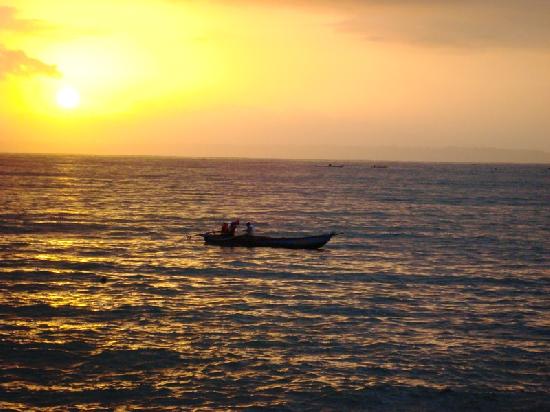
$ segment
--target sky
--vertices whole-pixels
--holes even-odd
[[[413,160],[478,161],[487,160],[550,161],[550,1],[546,0],[182,0],[0,0],[0,152],[213,156]]]

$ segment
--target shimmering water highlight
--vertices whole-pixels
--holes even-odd
[[[344,168],[319,168],[315,162],[288,161],[110,157],[0,155],[0,408],[19,410],[56,408],[170,410],[186,409],[359,410],[536,410],[549,408],[550,335],[548,258],[550,210],[550,170],[542,165],[389,164],[389,168],[373,168],[371,163],[346,163]],[[335,231],[342,232],[320,251],[206,247],[196,233],[216,228],[223,220],[237,217],[255,222],[259,233],[288,235]]]

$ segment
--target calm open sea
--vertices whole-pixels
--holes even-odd
[[[371,163],[346,163],[344,168],[316,167],[324,162],[76,156],[0,155],[0,408],[25,411],[30,409],[149,410],[252,410],[329,411],[550,410],[550,170],[547,165],[389,164],[389,168],[373,168]],[[332,231],[342,232],[320,251],[206,247],[196,233],[214,229],[230,218],[255,221],[258,232],[268,234],[302,234]]]

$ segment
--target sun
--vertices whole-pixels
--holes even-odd
[[[70,86],[65,86],[58,90],[56,97],[56,100],[59,106],[65,109],[73,109],[79,106],[80,102],[80,95],[78,91],[74,88]]]

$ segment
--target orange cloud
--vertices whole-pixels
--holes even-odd
[[[55,65],[49,65],[35,58],[29,56],[22,50],[10,50],[0,43],[0,80],[8,75],[30,76],[37,75],[43,75],[55,77],[59,77],[60,73]],[[21,19],[16,16],[17,12],[16,8],[5,6],[0,6],[0,33],[10,31],[29,33],[45,29],[47,26],[43,21],[32,19]]]
[[[41,30],[45,29],[49,26],[42,21],[34,19],[22,19],[17,17],[17,11],[14,7],[4,6],[0,6],[0,30],[5,31],[20,31],[27,32]]]
[[[37,59],[30,57],[24,52],[20,50],[10,50],[1,45],[0,46],[0,79],[9,74],[25,76],[40,75],[44,75],[54,77],[58,77],[61,75],[56,66],[47,64]]]

